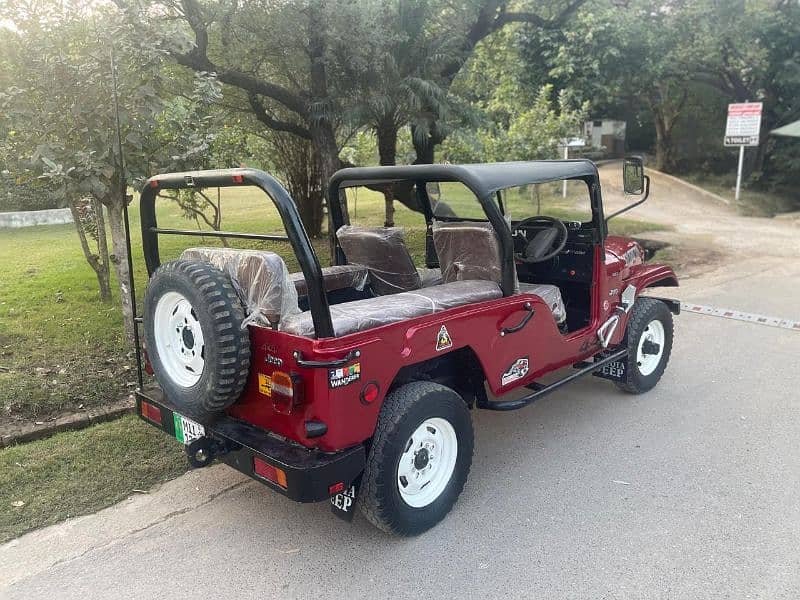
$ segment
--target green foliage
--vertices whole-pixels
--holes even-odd
[[[764,0],[698,0],[691,2],[672,0],[655,4],[647,0],[593,0],[561,29],[526,28],[521,30],[522,56],[526,63],[526,85],[536,89],[547,83],[570,89],[591,102],[593,117],[619,118],[628,121],[627,139],[634,150],[657,150],[659,167],[685,172],[694,170],[729,171],[735,167],[736,153],[722,146],[726,107],[728,102],[764,101],[761,144],[757,151],[749,151],[746,170],[766,185],[782,185],[797,178],[797,145],[770,138],[768,130],[800,118],[800,105],[795,101],[800,93],[800,7],[796,2]]]
[[[528,85],[524,61],[520,60],[517,30],[506,30],[498,34],[477,49],[467,67],[454,86],[453,92],[471,100],[471,113],[468,120],[455,128],[442,145],[441,152],[443,158],[452,162],[482,162],[558,158],[558,148],[565,138],[577,136],[588,109],[588,102],[575,102],[572,92],[564,89],[556,93],[553,85],[545,84],[538,88]]]
[[[147,144],[153,141],[154,117],[163,105],[157,87],[161,75],[159,54],[143,52],[134,42],[130,28],[121,23],[117,11],[100,8],[90,14],[75,6],[66,5],[51,19],[44,21],[22,9],[11,16],[17,28],[15,43],[8,46],[7,66],[11,71],[5,75],[14,83],[0,92],[0,131],[15,132],[0,139],[8,154],[22,157],[16,166],[17,171],[26,168],[46,178],[59,202],[90,195],[105,200],[120,187],[120,159],[116,150],[116,116],[114,110],[114,80],[111,62],[113,55],[119,65],[118,76],[119,113],[127,179],[132,181],[146,176],[158,149]]]

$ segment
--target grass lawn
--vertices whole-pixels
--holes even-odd
[[[97,425],[84,430],[58,434],[50,438],[0,450],[0,544],[27,531],[72,517],[93,512],[123,499],[136,490],[146,490],[159,483],[173,478],[187,470],[185,455],[178,442],[132,416],[127,416],[116,421]]]
[[[61,410],[78,410],[122,397],[136,385],[132,357],[121,336],[121,320],[117,305],[100,303],[95,276],[83,258],[73,225],[62,225],[0,230],[0,402],[0,422],[12,419],[43,419]],[[222,191],[223,226],[231,230],[282,233],[282,226],[274,208],[260,191],[253,188],[227,188]],[[542,214],[550,214],[566,219],[581,219],[587,212],[575,209],[581,205],[580,189],[570,188],[570,197],[561,200],[559,184],[546,184],[540,197]],[[348,191],[351,216],[354,223],[381,225],[385,215],[382,195],[365,189]],[[424,224],[421,216],[396,202],[395,224],[405,227],[409,249],[420,266],[424,260]],[[188,245],[219,245],[217,238],[160,237],[162,262],[176,257]],[[473,216],[478,204],[466,189],[447,188],[441,195],[462,216]],[[159,204],[159,225],[192,229],[196,224],[183,218],[178,205],[166,201]],[[660,228],[655,224],[621,218],[611,221],[612,232],[629,235]],[[284,256],[290,271],[300,270],[286,243],[274,242],[233,242],[237,246],[271,248]],[[506,203],[508,212],[515,218],[532,214],[529,196],[510,191]],[[138,292],[141,301],[146,280],[139,236],[135,232],[132,238]],[[327,263],[327,239],[315,240],[321,262]],[[138,209],[135,201],[131,208],[132,228],[138,232]]]
[[[759,216],[772,217],[780,213],[800,210],[800,203],[797,198],[784,193],[755,190],[743,186],[741,190],[739,202],[736,206],[740,213],[750,216]],[[736,174],[714,175],[696,173],[682,176],[685,180],[719,195],[734,203]]]

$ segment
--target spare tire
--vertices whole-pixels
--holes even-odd
[[[210,423],[240,397],[247,382],[250,363],[250,343],[248,329],[241,326],[245,318],[244,308],[228,277],[210,264],[198,261],[176,260],[160,266],[150,279],[145,298],[143,322],[149,360],[158,382],[167,397],[178,409],[204,423]]]

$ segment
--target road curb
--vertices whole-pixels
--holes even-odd
[[[48,422],[13,424],[0,426],[0,449],[16,444],[28,442],[46,438],[60,432],[78,430],[100,423],[112,420],[133,412],[135,404],[133,395],[107,405],[96,407],[80,412],[63,414]]]
[[[721,203],[727,206],[732,206],[732,203],[727,199],[721,196],[673,175],[656,170],[652,168],[648,167],[647,172],[650,173],[654,173],[669,180],[687,187],[697,193]]]

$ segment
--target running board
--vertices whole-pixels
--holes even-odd
[[[478,402],[478,408],[497,411],[508,411],[520,409],[531,404],[542,397],[583,376],[590,374],[608,364],[627,357],[627,349],[622,349],[604,357],[596,362],[588,362],[578,363],[579,370],[571,373],[565,377],[553,383],[546,385],[531,382],[527,387],[534,390],[532,394],[513,400],[489,402]]]

